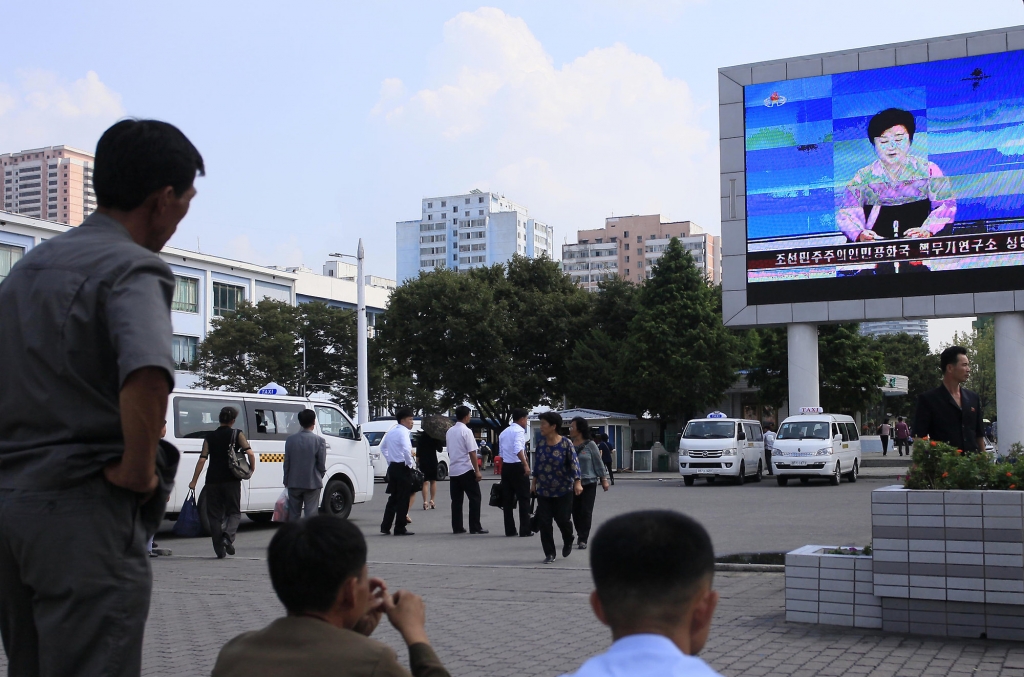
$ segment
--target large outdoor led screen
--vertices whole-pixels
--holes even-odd
[[[756,304],[980,292],[1021,288],[1024,260],[1024,51],[1011,52],[753,85],[744,87],[748,304]]]

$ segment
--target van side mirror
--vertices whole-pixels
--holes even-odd
[[[361,425],[357,425],[355,428],[354,433],[354,440],[358,441],[362,439],[362,436]]]
[[[842,435],[838,433],[833,437],[834,442],[835,441],[842,441]]]
[[[738,432],[738,435],[737,439],[740,440],[745,440],[746,438],[745,432],[741,428]]]

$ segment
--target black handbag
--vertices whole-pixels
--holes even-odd
[[[410,488],[413,493],[420,491],[423,487],[425,481],[425,476],[422,471],[415,467],[409,468],[409,482]]]
[[[489,506],[503,508],[502,493],[500,483],[494,483],[491,487],[489,497]]]
[[[233,429],[230,443],[228,449],[228,462],[230,471],[235,478],[241,480],[246,480],[252,478],[253,470],[249,463],[248,454],[244,451],[238,449],[237,438],[240,431],[236,429]]]

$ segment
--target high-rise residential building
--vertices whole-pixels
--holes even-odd
[[[929,329],[928,320],[892,320],[890,321],[862,322],[859,330],[861,335],[870,336],[875,336],[905,333],[916,336],[921,336],[927,342],[929,338]]]
[[[3,172],[3,210],[73,226],[77,226],[96,209],[96,199],[92,184],[94,155],[68,146],[53,146],[0,155],[0,166]]]
[[[516,253],[531,258],[552,255],[553,228],[531,218],[526,208],[498,194],[474,189],[466,194],[422,199],[421,219],[397,223],[397,277],[399,284],[424,272],[444,267],[460,270],[506,262]]]
[[[607,217],[604,228],[577,231],[577,244],[565,244],[562,248],[562,267],[579,285],[589,290],[597,290],[599,282],[617,275],[626,280],[638,282],[650,277],[653,264],[664,252],[673,237],[679,238],[681,243],[710,281],[716,284],[721,282],[721,237],[704,233],[701,227],[690,221],[662,222],[660,214]]]

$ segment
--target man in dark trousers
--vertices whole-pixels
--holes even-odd
[[[515,407],[512,411],[512,424],[499,435],[498,448],[502,460],[501,477],[501,488],[505,535],[527,537],[534,535],[530,526],[529,502],[530,498],[530,470],[528,457],[525,450],[525,441],[527,422],[527,410]],[[519,528],[517,533],[515,519],[515,512],[518,505],[519,513]]]
[[[984,451],[985,446],[982,414],[979,395],[961,386],[970,377],[970,365],[966,349],[960,346],[952,346],[945,349],[940,355],[940,368],[942,372],[942,383],[938,388],[922,393],[919,397],[914,424],[914,435],[919,438],[927,437],[934,441],[945,442],[967,453]]]
[[[481,493],[479,485],[482,478],[477,459],[477,443],[468,425],[472,413],[468,406],[461,405],[455,409],[456,424],[446,432],[446,445],[450,460],[450,485],[453,533],[465,533],[463,518],[463,508],[464,498],[468,497],[469,507],[469,534],[487,534],[488,530],[482,528],[480,516],[481,502]]]
[[[411,495],[413,490],[411,469],[416,465],[413,457],[410,431],[414,423],[414,412],[410,407],[398,408],[396,415],[398,424],[387,432],[380,445],[382,455],[389,463],[386,475],[388,486],[386,491],[389,495],[381,526],[381,533],[390,535],[393,522],[395,536],[415,534],[407,530],[407,518]]]
[[[303,514],[307,518],[317,514],[321,489],[326,468],[326,441],[313,432],[316,420],[315,412],[309,408],[298,413],[298,422],[303,427],[301,431],[290,436],[286,439],[283,467],[283,481],[288,493],[288,520],[293,521],[300,519]]]
[[[0,285],[0,502],[0,629],[11,675],[72,676],[139,676],[144,634],[153,580],[145,543],[159,525],[177,466],[178,451],[159,439],[175,374],[170,311],[176,280],[158,253],[176,230],[195,194],[194,179],[205,170],[201,155],[180,130],[167,123],[150,120],[122,120],[104,132],[96,147],[93,183],[99,208],[81,224],[31,249]]]

